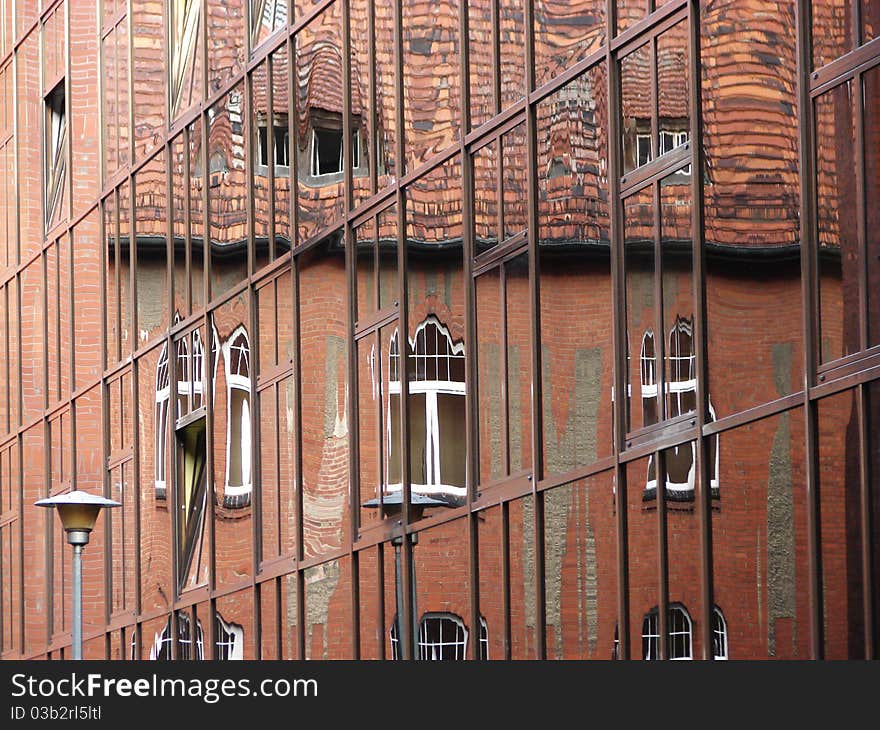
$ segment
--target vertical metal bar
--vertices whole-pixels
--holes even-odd
[[[374,585],[378,592],[377,609],[376,619],[379,630],[376,637],[378,650],[377,655],[380,660],[386,660],[384,635],[386,625],[385,620],[385,580],[384,551],[385,547],[383,543],[379,543],[377,547],[377,585]]]
[[[501,384],[501,462],[502,475],[506,478],[510,473],[510,428],[509,365],[508,361],[507,310],[506,296],[507,292],[506,278],[507,266],[503,262],[498,268],[499,274],[500,330],[501,345],[500,350]]]
[[[191,134],[193,126],[189,125],[185,127],[181,138],[184,146],[183,154],[184,206],[184,269],[184,311],[181,317],[186,318],[192,311],[192,216],[191,212],[192,202],[192,182],[190,172],[190,152],[192,145]],[[172,315],[171,324],[174,325],[174,319]]]
[[[865,150],[863,94],[863,75],[859,71],[850,82],[853,113],[856,171],[855,169],[856,189],[856,225],[857,233],[859,270],[858,287],[859,315],[859,349],[863,351],[869,348],[868,317],[868,301],[869,291],[868,287],[867,242],[865,219],[866,215],[866,183],[864,154]],[[854,5],[857,9],[860,3],[855,1]]]
[[[377,192],[379,155],[378,145],[376,100],[377,96],[376,89],[377,85],[376,81],[375,34],[375,0],[369,0],[368,11],[368,29],[367,33],[368,39],[369,87],[369,135],[367,143],[367,148],[370,182],[370,191],[373,195]],[[378,288],[374,291],[378,293]]]
[[[72,628],[72,660],[82,660],[82,548],[82,544],[73,544],[72,586],[73,621]]]
[[[702,659],[714,659],[712,624],[714,601],[711,496],[711,479],[714,472],[709,460],[709,443],[703,432],[709,413],[708,339],[709,325],[707,318],[703,180],[704,161],[701,81],[702,77],[700,19],[699,1],[692,0],[689,4],[689,65],[691,121],[690,119],[692,222],[692,249],[694,312],[694,346],[696,377],[696,420],[699,436],[696,442],[696,464],[698,477],[695,498],[699,521],[700,553],[700,594],[702,599],[700,627]]]
[[[814,328],[814,319],[816,288],[815,229],[815,178],[813,161],[812,106],[809,95],[809,77],[811,38],[810,33],[810,1],[798,0],[796,7],[797,41],[797,100],[800,182],[801,193],[800,222],[802,297],[804,336],[804,390],[806,475],[805,493],[807,518],[808,583],[810,654],[813,659],[822,659],[824,652],[822,606],[822,587],[820,549],[817,413],[815,403],[810,402],[809,387],[815,383],[816,346],[818,342]]]
[[[619,67],[617,60],[610,50],[610,45],[606,44],[608,144],[609,161],[608,174],[609,198],[611,202],[610,229],[610,251],[613,305],[612,310],[612,334],[614,357],[613,377],[614,387],[613,416],[613,444],[616,514],[618,634],[618,658],[628,659],[630,655],[629,620],[626,466],[620,462],[620,451],[623,445],[627,428],[627,351],[626,311],[621,202],[619,198],[619,181],[622,168],[622,155],[619,125],[620,93]],[[608,0],[606,36],[612,38],[616,27],[616,0]]]
[[[497,115],[501,110],[501,71],[502,65],[500,37],[500,10],[499,6],[500,0],[491,0],[492,24],[491,33],[492,49],[493,109],[492,116]],[[532,82],[527,82],[529,91],[533,88]],[[526,63],[530,62],[527,56]]]
[[[871,430],[869,384],[860,384],[857,388],[857,414],[859,425],[859,454],[861,557],[863,596],[864,646],[864,658],[871,661],[874,657],[874,627],[873,623],[875,586],[873,580],[871,477],[870,457],[871,449]]]
[[[536,659],[546,659],[546,622],[544,554],[544,514],[543,493],[537,493],[537,483],[544,476],[542,443],[543,429],[541,406],[542,398],[540,316],[540,273],[538,212],[537,151],[537,120],[535,104],[526,104],[525,123],[527,151],[528,262],[529,282],[530,336],[531,403],[530,424],[531,435],[532,489],[535,501],[534,526],[536,633]],[[534,37],[535,17],[534,0],[527,0],[525,4],[524,42],[526,61],[526,81],[529,92],[535,88],[535,41]],[[499,137],[499,153],[503,163],[503,143]]]
[[[501,506],[502,531],[501,538],[502,571],[503,639],[504,653],[503,660],[511,660],[512,656],[511,584],[510,535],[510,501],[504,501]]]

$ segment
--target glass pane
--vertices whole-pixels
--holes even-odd
[[[824,610],[824,655],[826,659],[863,659],[865,654],[864,596],[872,588],[863,584],[861,485],[860,471],[861,461],[857,391],[846,391],[819,401],[818,410],[820,528]]]
[[[536,86],[539,87],[560,73],[598,50],[606,40],[606,3],[602,0],[589,0],[573,3],[563,0],[535,0],[535,58]]]
[[[162,83],[164,74],[157,73],[161,63],[166,57],[166,20],[163,6],[174,3],[141,4],[131,4],[130,12],[132,35],[132,71],[135,144],[135,159],[142,159],[161,142],[167,126],[165,116],[166,86]]]
[[[501,95],[500,108],[505,109],[522,98],[526,92],[525,65],[524,6],[517,0],[498,0],[499,47],[500,55],[499,62]],[[540,63],[536,63],[536,68],[540,67]]]
[[[657,659],[659,654],[659,625],[657,610],[660,597],[658,541],[659,530],[656,497],[656,456],[630,461],[626,466],[626,494],[628,553],[630,659]]]
[[[858,351],[860,343],[859,307],[858,303],[859,285],[858,221],[853,212],[857,210],[856,169],[856,149],[852,92],[852,82],[845,82],[816,100],[816,146],[818,257],[820,364]]]
[[[254,208],[253,231],[255,250],[258,261],[268,261],[269,239],[274,197],[270,188],[269,171],[269,159],[276,160],[275,144],[276,140],[274,118],[271,121],[268,109],[269,99],[269,76],[268,65],[265,61],[255,68],[252,74],[251,127],[251,150],[250,154],[251,164],[253,204]]]
[[[690,132],[690,95],[688,49],[689,43],[687,21],[682,21],[657,37],[656,66],[658,97],[658,131],[657,150],[660,155],[667,153],[687,142]]]
[[[714,595],[716,604],[727,618],[729,659],[809,659],[808,571],[806,545],[807,514],[804,467],[804,428],[802,411],[798,409],[765,419],[722,434],[720,440],[721,506],[712,511]],[[737,457],[749,453],[747,460]]]
[[[702,87],[714,90],[703,97],[704,199],[707,322],[710,389],[719,418],[799,390],[803,379],[801,288],[800,276],[798,155],[796,114],[773,114],[774,122],[749,124],[747,137],[738,129],[744,120],[767,120],[768,108],[785,109],[795,102],[794,91],[798,85],[793,53],[796,46],[795,4],[764,1],[749,5],[748,13],[771,12],[774,23],[754,26],[755,42],[768,47],[785,48],[787,61],[771,68],[763,63],[757,45],[742,47],[742,29],[730,22],[731,8],[743,9],[745,4],[700,3],[700,34],[713,42],[701,44]],[[741,48],[754,68],[748,87],[742,87],[742,65],[728,63],[731,48]]]
[[[305,625],[305,659],[352,659],[351,622],[351,590],[350,557],[344,557],[304,570],[306,620]]]
[[[384,553],[391,550],[390,546],[385,545],[362,550],[357,553],[359,576],[359,597],[358,620],[360,632],[360,659],[385,659],[390,658],[386,651],[386,627],[390,625],[396,612],[395,603],[387,604],[385,600],[386,587],[395,579],[394,574],[389,575],[384,572]]]
[[[301,600],[297,590],[298,576],[303,574],[293,573],[280,577],[281,635],[282,659],[300,659],[300,632],[302,625],[300,615]]]
[[[660,180],[660,243],[663,296],[663,331],[665,339],[665,365],[666,417],[672,418],[695,410],[696,388],[696,359],[693,284],[693,244],[691,232],[691,190],[690,165]]]
[[[176,118],[194,104],[202,100],[203,88],[203,53],[201,44],[202,32],[201,3],[197,0],[183,0],[169,4],[171,11],[170,36],[169,41],[171,50],[170,87],[171,118]],[[214,30],[214,44],[227,34]]]
[[[861,35],[861,43],[863,44],[877,37],[880,32],[880,6],[872,0],[860,0],[860,10],[862,22]]]
[[[526,229],[527,222],[526,206],[528,197],[526,167],[526,131],[525,124],[521,124],[502,137],[503,195],[503,236],[506,239]]]
[[[287,47],[284,45],[271,56],[272,68],[273,112],[271,125],[266,124],[267,154],[269,143],[269,126],[272,130],[272,156],[274,160],[274,183],[272,199],[274,206],[275,228],[275,257],[280,256],[291,248],[293,237],[291,218],[292,197],[295,193],[292,182],[291,170],[296,164],[294,156],[295,146],[291,144],[291,132],[289,79],[291,71]]]
[[[535,505],[533,496],[527,496],[509,503],[508,540],[507,548],[510,567],[510,609],[511,659],[535,659],[534,630],[535,626],[534,603],[536,592],[536,568],[534,554]]]
[[[403,76],[402,80],[404,115],[406,134],[406,172],[411,172],[459,139],[461,108],[460,50],[458,4],[448,0],[436,0],[429,14],[421,0],[403,0],[402,7],[403,32]]]
[[[298,259],[300,299],[299,303],[302,401],[299,408],[302,437],[303,539],[305,556],[312,557],[340,547],[349,525],[348,442],[349,437],[346,398],[347,287],[345,281],[345,260],[343,247],[335,236],[308,250]],[[326,293],[321,298],[311,294],[318,290]],[[315,322],[324,322],[322,327],[310,326]]]
[[[375,145],[377,184],[377,192],[394,183],[401,170],[400,164],[397,159],[397,144],[398,134],[396,118],[398,106],[395,93],[395,7],[392,3],[374,2],[372,7],[375,45],[373,72],[375,76],[376,114]]]
[[[508,645],[509,622],[507,609],[510,593],[510,584],[505,582],[505,554],[507,547],[503,540],[503,528],[505,516],[501,505],[480,511],[477,521],[478,538],[479,594],[479,611],[487,626],[486,642],[481,641],[479,658],[483,659],[502,660],[509,658]]]
[[[370,219],[354,229],[357,300],[357,311],[358,319],[366,319],[370,314],[378,309],[377,302],[376,262],[377,252],[376,227],[375,217]]]
[[[478,629],[471,626],[467,519],[458,519],[419,533],[417,543],[413,547],[414,575],[414,598],[413,615],[418,618],[418,659],[424,661],[463,660],[473,656],[474,642],[479,635]]]
[[[298,197],[297,242],[306,241],[340,219],[344,209],[343,147],[341,55],[340,42],[341,2],[332,4],[296,35],[296,77],[298,88],[296,99],[296,120]]]
[[[474,216],[474,254],[477,255],[495,246],[499,241],[499,178],[498,141],[494,140],[473,154]]]
[[[30,421],[46,408],[46,396],[44,384],[44,372],[46,355],[43,337],[43,328],[45,321],[44,301],[43,297],[45,284],[43,280],[42,259],[37,257],[20,275],[21,302],[20,306],[21,370],[21,387],[22,421],[26,423]]]
[[[135,200],[136,226],[135,237],[136,257],[136,275],[138,346],[142,345],[165,331],[169,324],[168,304],[170,288],[168,278],[166,169],[164,155],[161,149],[135,176]]]
[[[219,661],[251,660],[255,659],[255,648],[254,593],[250,590],[244,590],[217,599],[215,618],[213,629],[214,645],[214,655]]]
[[[651,161],[656,156],[652,136],[652,103],[653,55],[650,43],[646,43],[620,60],[623,168],[625,174]]]
[[[508,423],[509,465],[510,473],[531,469],[532,461],[531,405],[532,383],[531,321],[524,303],[530,301],[528,254],[523,254],[505,264],[505,283],[507,342],[507,377],[506,390],[508,398]]]
[[[243,87],[239,85],[209,110],[209,129],[208,192],[210,221],[211,281],[211,297],[216,298],[237,284],[248,275],[248,256],[246,186],[246,175],[244,153],[247,130]]]
[[[213,5],[207,15],[208,75],[208,93],[212,94],[243,70],[246,63],[245,48],[247,40],[247,32],[245,14],[245,4],[242,0],[221,2]]]
[[[644,18],[648,11],[647,7],[648,3],[647,0],[616,0],[617,4],[617,33],[619,34],[639,21]]]
[[[371,39],[371,24],[375,24],[376,19],[369,0],[355,0],[349,3],[349,26],[351,54],[351,104],[350,108],[352,137],[353,201],[355,207],[371,196],[373,189],[371,179],[376,157],[374,146],[376,138],[376,130],[372,123],[372,115],[375,108],[372,91],[374,76],[371,67],[370,45]]]
[[[259,655],[259,660],[281,660],[281,636],[279,632],[279,610],[280,606],[279,579],[273,579],[258,585],[260,613],[259,617],[260,639],[261,643]]]
[[[139,359],[138,375],[139,427],[139,529],[140,543],[138,547],[141,567],[140,586],[141,610],[145,612],[156,610],[167,605],[166,598],[174,593],[170,583],[172,573],[171,554],[167,544],[171,538],[171,469],[174,440],[171,429],[170,396],[170,371],[167,345],[163,345],[151,350]]]
[[[191,255],[190,286],[192,310],[197,311],[205,305],[205,281],[204,274],[206,262],[205,249],[205,206],[204,197],[205,185],[203,171],[205,169],[202,121],[200,116],[188,129],[188,152],[190,184],[190,239]]]
[[[249,313],[246,296],[242,294],[235,297],[214,311],[212,318],[213,348],[219,348],[219,362],[216,354],[211,363],[216,370],[213,393],[213,430],[215,581],[217,585],[235,584],[253,574],[252,494],[253,488],[254,431],[251,339],[248,327]]]
[[[286,27],[288,22],[288,0],[251,0],[251,48],[255,49],[274,33]]]
[[[862,96],[864,128],[865,200],[874,201],[880,199],[880,110],[876,104],[872,104],[870,100],[880,98],[880,68],[876,67],[864,74]],[[866,207],[865,235],[866,245],[868,317],[868,346],[880,344],[880,206],[869,204]]]
[[[478,375],[479,475],[481,483],[497,479],[507,473],[506,440],[505,432],[506,426],[504,412],[504,372],[502,364],[502,309],[501,268],[494,268],[476,279],[476,304]]]
[[[854,3],[850,0],[811,0],[812,39],[813,47],[812,51],[813,67],[817,69],[843,55],[849,51],[853,50],[852,28],[853,24],[851,15]]]
[[[627,391],[628,432],[657,423],[660,417],[657,360],[660,344],[657,340],[658,327],[655,297],[654,222],[654,200],[653,187],[648,187],[624,200],[624,247],[626,294],[627,362],[628,368]]]
[[[613,473],[607,472],[596,476],[544,492],[544,546],[546,641],[547,657],[554,659],[610,659],[614,649],[614,631],[617,621],[617,560],[612,481]]]
[[[188,164],[185,135],[180,133],[170,144],[171,154],[169,162],[171,169],[171,206],[173,266],[172,268],[174,296],[172,322],[178,316],[184,317],[188,315],[190,294],[187,288],[188,282],[186,268],[188,245],[187,212],[188,194],[185,175]]]
[[[468,3],[469,67],[470,121],[472,130],[490,119],[496,113],[495,84],[494,72],[493,19],[494,3],[490,0],[478,0]]]

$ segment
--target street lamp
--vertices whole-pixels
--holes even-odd
[[[78,490],[74,490],[67,493],[35,502],[35,506],[56,508],[67,536],[67,542],[73,546],[73,613],[72,638],[73,660],[82,660],[82,578],[81,571],[82,549],[89,541],[89,534],[93,529],[101,508],[120,507],[121,503]]]
[[[401,623],[403,615],[403,598],[401,556],[401,547],[403,543],[403,535],[399,535],[391,539],[395,552],[395,593],[396,599],[398,635],[402,641]],[[383,519],[397,517],[402,513],[403,499],[402,489],[383,496],[381,500],[377,498],[364,502],[362,506],[366,508],[376,508],[381,507]],[[440,506],[449,507],[446,501],[434,498],[423,494],[411,493],[410,500],[410,519],[414,522],[420,520],[425,508]],[[410,565],[410,571],[413,614],[413,659],[417,658],[419,627],[417,616],[417,600],[414,555]],[[418,533],[412,533],[411,540],[414,547],[418,542]]]

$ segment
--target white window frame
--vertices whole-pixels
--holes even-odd
[[[246,328],[241,324],[231,334],[223,345],[223,352],[226,378],[227,400],[226,465],[224,496],[235,497],[251,494],[253,486],[252,440],[253,418],[251,408],[252,404],[251,357],[250,343]],[[232,450],[233,389],[241,391],[245,394],[242,413],[237,415],[241,420],[239,431],[241,438],[239,445],[241,451],[240,457],[242,485],[230,485],[230,465]],[[246,344],[245,350],[236,347],[236,342],[242,336]],[[247,375],[241,375],[242,359],[244,359]],[[237,360],[233,371],[233,359]],[[247,416],[247,428],[245,428],[245,416]],[[238,349],[238,353],[233,352]]]
[[[344,171],[344,135],[341,129],[318,127],[323,132],[338,132],[341,136],[339,165],[338,169],[328,172],[320,173],[320,165],[319,148],[317,136],[319,131],[314,128],[311,129],[309,156],[309,176],[316,179],[323,179],[341,175]],[[360,172],[363,156],[363,147],[361,136],[360,127],[352,126],[352,167],[353,173]]]
[[[155,399],[156,406],[155,411],[155,443],[154,456],[155,486],[156,496],[163,498],[167,495],[167,479],[166,466],[169,427],[168,420],[168,413],[170,402],[170,373],[167,341],[162,347],[157,365]]]
[[[646,165],[652,161],[652,152],[651,133],[636,133],[636,168]],[[644,161],[641,161],[641,153],[643,145],[647,145],[646,153],[647,157]]]
[[[219,660],[239,661],[244,659],[244,634],[243,627],[238,624],[226,622],[219,613],[216,615],[217,635],[215,640],[217,649],[217,656]]]
[[[713,607],[712,624],[713,646],[713,659],[721,661],[725,661],[729,659],[728,644],[728,636],[726,620],[720,608],[717,605]]]
[[[466,382],[447,379],[418,380],[418,360],[432,358],[436,359],[438,375],[440,370],[440,358],[446,358],[446,375],[452,373],[451,358],[465,358],[464,342],[455,344],[448,328],[432,313],[417,326],[413,338],[409,340],[409,351],[407,356],[412,359],[415,379],[408,382],[409,394],[425,394],[425,436],[426,472],[428,479],[426,483],[411,483],[411,490],[423,494],[447,494],[466,497],[466,487],[447,484],[443,482],[441,471],[441,435],[439,424],[438,395],[447,394],[466,397]],[[389,395],[401,396],[399,332],[395,328],[389,346]],[[435,327],[438,337],[443,336],[446,342],[446,354],[427,355],[418,353],[420,337],[424,338],[429,325]],[[393,449],[391,435],[391,410],[393,406],[389,397],[387,406],[386,429],[386,443]],[[385,473],[386,492],[393,492],[402,490],[402,483],[389,483],[389,475]]]
[[[667,647],[670,652],[674,644],[673,637],[680,636],[687,636],[687,655],[677,656],[668,656],[669,660],[687,661],[693,659],[693,626],[688,610],[681,604],[675,603],[669,605],[667,621]],[[659,610],[654,608],[645,614],[642,628],[643,660],[653,660],[658,659],[660,634]],[[681,620],[681,624],[676,624],[675,617]],[[645,645],[647,639],[647,652]]]

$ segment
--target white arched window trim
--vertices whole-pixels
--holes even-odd
[[[413,368],[417,376],[408,382],[409,394],[425,394],[426,432],[425,446],[427,483],[412,483],[411,488],[423,494],[445,493],[460,496],[466,496],[466,487],[456,486],[443,483],[440,464],[441,435],[439,423],[438,394],[452,394],[464,397],[466,393],[466,383],[447,379],[418,379],[418,368]],[[446,355],[424,356],[450,359],[464,356],[464,342],[455,344],[448,329],[433,313],[419,324],[409,342],[409,357],[416,361],[420,356],[417,350],[417,343],[429,325],[435,327],[439,336],[445,337],[447,349]],[[389,348],[389,394],[400,396],[402,391],[400,378],[401,368],[398,330],[394,329]],[[391,402],[389,398],[386,417],[386,443],[391,443]],[[387,486],[388,492],[398,491],[403,487],[399,482]],[[447,373],[451,372],[451,367],[447,362]],[[388,473],[384,479],[388,483]]]
[[[216,617],[217,619],[217,634],[216,641],[218,658],[222,660],[244,660],[243,627],[237,624],[226,622],[218,613]]]
[[[252,390],[250,374],[250,344],[246,328],[241,324],[231,334],[223,346],[223,351],[227,388],[227,432],[226,445],[225,496],[235,498],[251,494],[253,483],[251,458],[252,426],[250,407],[252,396]],[[230,485],[230,466],[233,446],[232,441],[232,426],[234,417],[240,419],[239,427],[240,441],[236,446],[240,451],[240,468],[242,476],[242,484]],[[233,413],[233,393],[234,389],[245,393],[240,414]],[[244,352],[233,352],[237,341],[243,337],[244,341]],[[245,362],[246,374],[241,374],[243,357]]]
[[[167,493],[166,460],[168,437],[168,411],[170,400],[170,379],[167,342],[162,346],[157,367],[155,397],[155,443],[154,456],[155,488],[157,497],[164,498]]]

